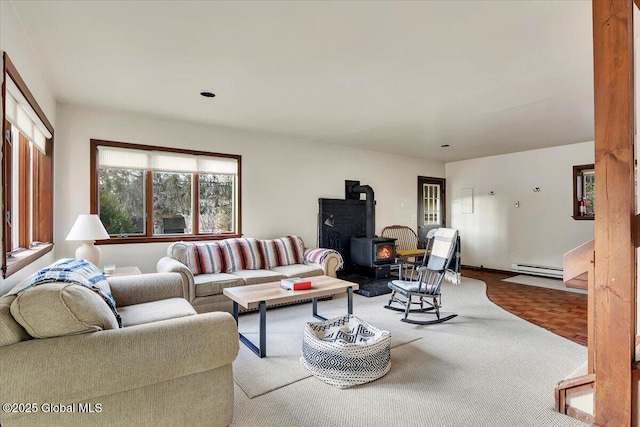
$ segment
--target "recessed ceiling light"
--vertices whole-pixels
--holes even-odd
[[[450,147],[450,145],[448,144],[444,144],[440,146],[443,148]]]
[[[217,96],[214,93],[210,92],[209,92],[203,91],[205,92],[200,92],[200,95],[204,97],[208,97],[211,98]]]

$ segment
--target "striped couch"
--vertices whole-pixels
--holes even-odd
[[[306,277],[322,275],[336,277],[336,271],[342,267],[343,261],[341,256],[337,251],[319,248],[305,249],[303,241],[298,236],[288,236],[278,239],[235,238],[209,242],[175,242],[168,247],[167,256],[160,259],[157,265],[157,272],[180,272],[188,286],[188,295],[184,295],[199,313],[214,311],[232,311],[232,302],[222,294],[224,288],[277,281],[284,278],[295,277]]]

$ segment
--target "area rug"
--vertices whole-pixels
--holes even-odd
[[[311,376],[310,372],[303,367],[299,360],[301,354],[305,322],[319,321],[312,316],[312,307],[310,303],[268,309],[266,316],[267,357],[259,358],[241,342],[239,354],[233,365],[235,381],[248,397],[252,398]],[[380,329],[391,332],[391,346],[395,347],[419,339],[420,335],[416,333],[414,328],[400,321],[401,314],[383,308],[387,301],[385,297],[375,298],[366,298],[356,294],[353,301],[353,314]],[[318,314],[328,318],[338,317],[346,314],[347,308],[346,296],[340,295],[331,300],[318,302]],[[254,343],[259,342],[258,327],[259,321],[257,312],[239,316],[239,330]]]
[[[561,279],[555,279],[536,276],[522,275],[518,275],[513,277],[502,279],[502,281],[526,285],[546,288],[576,293],[587,294],[586,290],[567,287]]]
[[[443,301],[445,310],[457,313],[458,317],[441,324],[418,326],[400,322],[401,313],[394,313],[380,308],[386,297],[356,298],[356,314],[365,316],[364,302],[378,302],[366,309],[366,317],[380,311],[380,318],[388,319],[396,335],[403,333],[423,338],[391,349],[391,371],[376,381],[347,389],[338,389],[314,377],[306,378],[251,399],[237,386],[235,396],[234,426],[293,426],[306,427],[416,425],[452,427],[538,426],[573,427],[587,425],[573,418],[554,412],[554,385],[565,378],[587,359],[586,348],[521,319],[493,304],[487,297],[485,282],[463,277],[461,285],[443,284]],[[416,412],[407,408],[423,408]]]

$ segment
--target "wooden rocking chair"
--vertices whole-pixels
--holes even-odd
[[[449,265],[454,257],[458,238],[458,230],[446,228],[438,228],[431,242],[430,254],[417,269],[418,273],[417,281],[410,278],[404,280],[393,280],[387,286],[393,291],[386,308],[392,310],[404,312],[403,322],[418,324],[432,324],[445,322],[457,316],[457,313],[442,318],[440,317],[441,297],[440,289]],[[408,317],[412,313],[420,313],[435,314],[437,319],[426,321],[416,320]],[[410,308],[418,304],[420,308]],[[393,306],[394,303],[400,305],[400,307]]]

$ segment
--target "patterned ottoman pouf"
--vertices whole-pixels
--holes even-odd
[[[322,322],[308,322],[305,327],[302,354],[300,361],[313,375],[326,382],[339,388],[345,388],[369,382],[381,377],[389,371],[391,363],[390,354],[391,336],[389,332],[378,329],[371,325],[352,315],[347,315]]]

